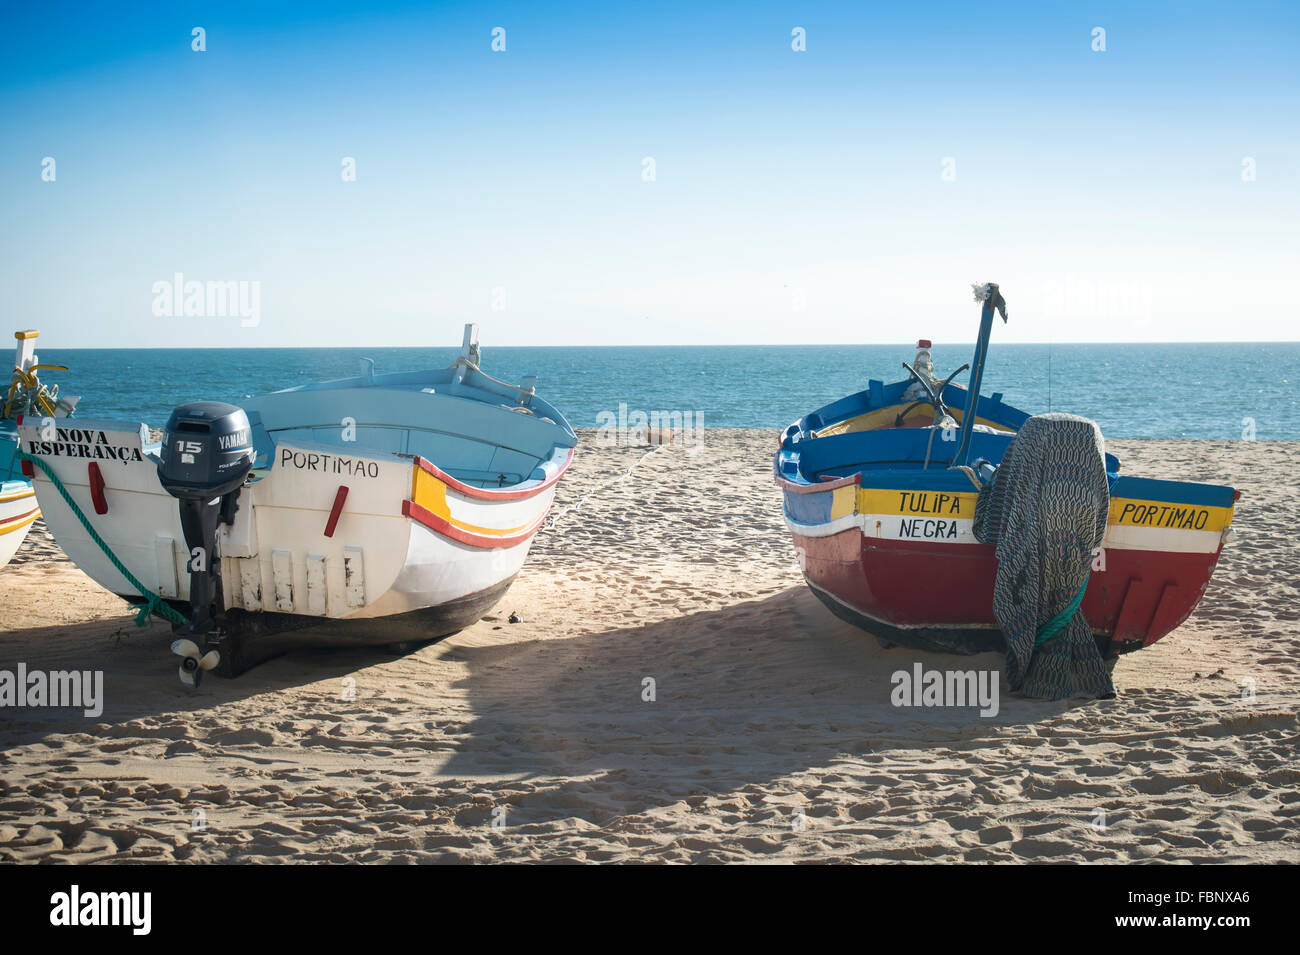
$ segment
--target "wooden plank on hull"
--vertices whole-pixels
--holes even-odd
[[[241,606],[245,609],[251,611],[262,611],[261,561],[258,557],[238,559],[240,584]]]
[[[157,582],[157,591],[160,596],[167,598],[175,598],[179,597],[178,578],[175,556],[175,544],[173,538],[164,536],[156,536],[154,542]]]
[[[359,546],[347,545],[344,550],[345,600],[347,607],[351,609],[358,609],[365,606],[365,587],[363,549]]]
[[[306,560],[307,610],[309,614],[320,616],[326,616],[327,605],[326,562],[324,555],[308,554]]]
[[[291,552],[283,550],[275,550],[272,554],[275,602],[277,609],[283,612],[290,612],[294,611],[292,560]]]

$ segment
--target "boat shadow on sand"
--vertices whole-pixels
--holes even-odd
[[[872,637],[834,617],[802,586],[767,597],[674,619],[561,640],[523,640],[491,646],[449,646],[444,651],[470,668],[464,682],[475,718],[465,728],[466,742],[439,771],[449,777],[524,773],[559,778],[619,774],[635,777],[665,797],[729,790],[836,762],[899,749],[919,750],[997,746],[1035,732],[1029,725],[1094,701],[1051,703],[1012,697],[1002,680],[1000,655],[957,656],[924,653],[903,648],[882,649]],[[927,671],[986,671],[997,685],[997,714],[981,717],[979,706],[896,707],[891,700],[897,672],[913,675],[918,662]]]
[[[1032,724],[1095,702],[1047,703],[1014,697],[1000,684],[997,715],[981,717],[979,706],[894,707],[894,674],[914,669],[1002,672],[999,655],[953,656],[880,648],[873,638],[835,618],[802,586],[764,598],[662,621],[565,638],[527,639],[528,625],[499,627],[512,641],[484,646],[455,636],[401,656],[379,649],[299,650],[263,664],[235,680],[208,678],[196,692],[181,686],[166,647],[171,633],[160,625],[136,631],[129,615],[93,623],[10,632],[0,648],[0,668],[14,668],[16,655],[31,669],[103,670],[105,711],[94,719],[73,710],[12,711],[0,730],[0,751],[78,732],[166,746],[165,756],[216,750],[238,757],[274,742],[283,760],[286,746],[310,766],[315,747],[328,747],[330,757],[365,757],[368,773],[419,768],[420,782],[435,788],[447,780],[479,780],[486,791],[502,779],[532,779],[532,793],[520,801],[518,821],[542,822],[574,814],[602,817],[645,809],[695,795],[728,792],[852,760],[851,776],[894,751],[958,750],[997,747],[1037,734]],[[300,697],[284,705],[272,701],[283,690],[320,684],[319,707]],[[336,703],[337,686],[350,675],[358,678],[358,699],[344,708]],[[320,728],[297,740],[283,733],[285,721],[320,721]],[[244,707],[237,717],[217,712],[233,702]],[[447,700],[462,701],[464,716],[453,716]],[[466,635],[492,634],[489,620]]]
[[[81,707],[5,707],[0,725],[0,750],[39,741],[52,734],[106,732],[110,735],[184,739],[192,735],[186,721],[224,706],[298,686],[326,681],[337,687],[344,678],[366,668],[394,660],[396,653],[382,648],[356,648],[305,650],[274,659],[233,680],[210,677],[196,690],[183,686],[176,676],[179,659],[167,650],[174,639],[170,626],[154,620],[142,628],[136,626],[131,613],[77,624],[7,630],[0,639],[0,670],[14,672],[20,663],[28,673],[66,671],[102,673],[102,713],[89,717]],[[235,744],[245,741],[237,734],[224,742]],[[258,721],[254,716],[247,724],[253,728]],[[152,731],[141,723],[157,724]]]

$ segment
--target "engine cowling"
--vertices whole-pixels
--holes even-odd
[[[172,411],[163,434],[158,475],[163,487],[172,495],[182,499],[219,497],[241,486],[252,465],[254,454],[251,439],[251,427],[243,408],[219,402],[201,401],[182,405]]]

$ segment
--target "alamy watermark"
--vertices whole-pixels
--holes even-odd
[[[703,411],[657,411],[629,410],[627,402],[620,402],[617,411],[606,410],[597,413],[597,444],[606,447],[673,444],[689,447],[701,447],[704,442]]]
[[[1039,308],[1042,314],[1054,317],[1091,321],[1099,319],[1111,319],[1140,325],[1151,320],[1156,298],[1154,288],[1150,283],[1142,280],[1126,281],[1099,279],[1084,275],[1065,274],[1054,277],[1040,288]]]
[[[911,671],[899,670],[891,675],[892,690],[890,698],[893,707],[980,707],[980,716],[995,717],[999,711],[1000,674],[996,671],[927,670],[917,661]]]
[[[134,936],[150,935],[152,898],[150,891],[83,891],[74,883],[67,892],[54,892],[50,898],[51,909],[49,917],[50,924],[57,927],[102,926],[130,927]]]
[[[171,281],[161,280],[152,284],[153,295],[152,312],[155,317],[240,317],[242,327],[257,327],[260,323],[260,281],[254,280],[205,281],[185,280],[183,273],[177,272]]]
[[[36,669],[29,670],[25,663],[18,663],[16,670],[0,670],[0,709],[13,708],[80,708],[87,718],[99,717],[103,711],[103,671],[90,671],[66,670],[48,671]]]

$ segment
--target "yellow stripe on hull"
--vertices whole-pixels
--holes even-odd
[[[39,510],[34,514],[30,515],[25,519],[20,522],[8,525],[0,525],[0,536],[15,532],[27,527],[42,515]]]
[[[417,465],[413,469],[413,475],[411,501],[426,510],[462,530],[479,535],[505,537],[521,533],[531,527],[531,523],[511,528],[499,528],[483,527],[458,520],[452,516],[447,498],[447,484]]]
[[[1146,528],[1221,532],[1231,524],[1233,507],[1180,504],[1123,498],[1111,498],[1108,524],[1114,526],[1130,526]]]
[[[973,519],[977,494],[972,492],[945,492],[849,487],[838,488],[833,492],[831,516],[832,520],[855,513],[891,516],[926,516]]]
[[[976,492],[947,492],[849,487],[833,490],[831,520],[855,514],[962,519],[974,519]],[[1166,502],[1115,497],[1110,500],[1108,526],[1174,530],[1194,530],[1220,533],[1231,524],[1233,508],[1201,505],[1173,504]]]

